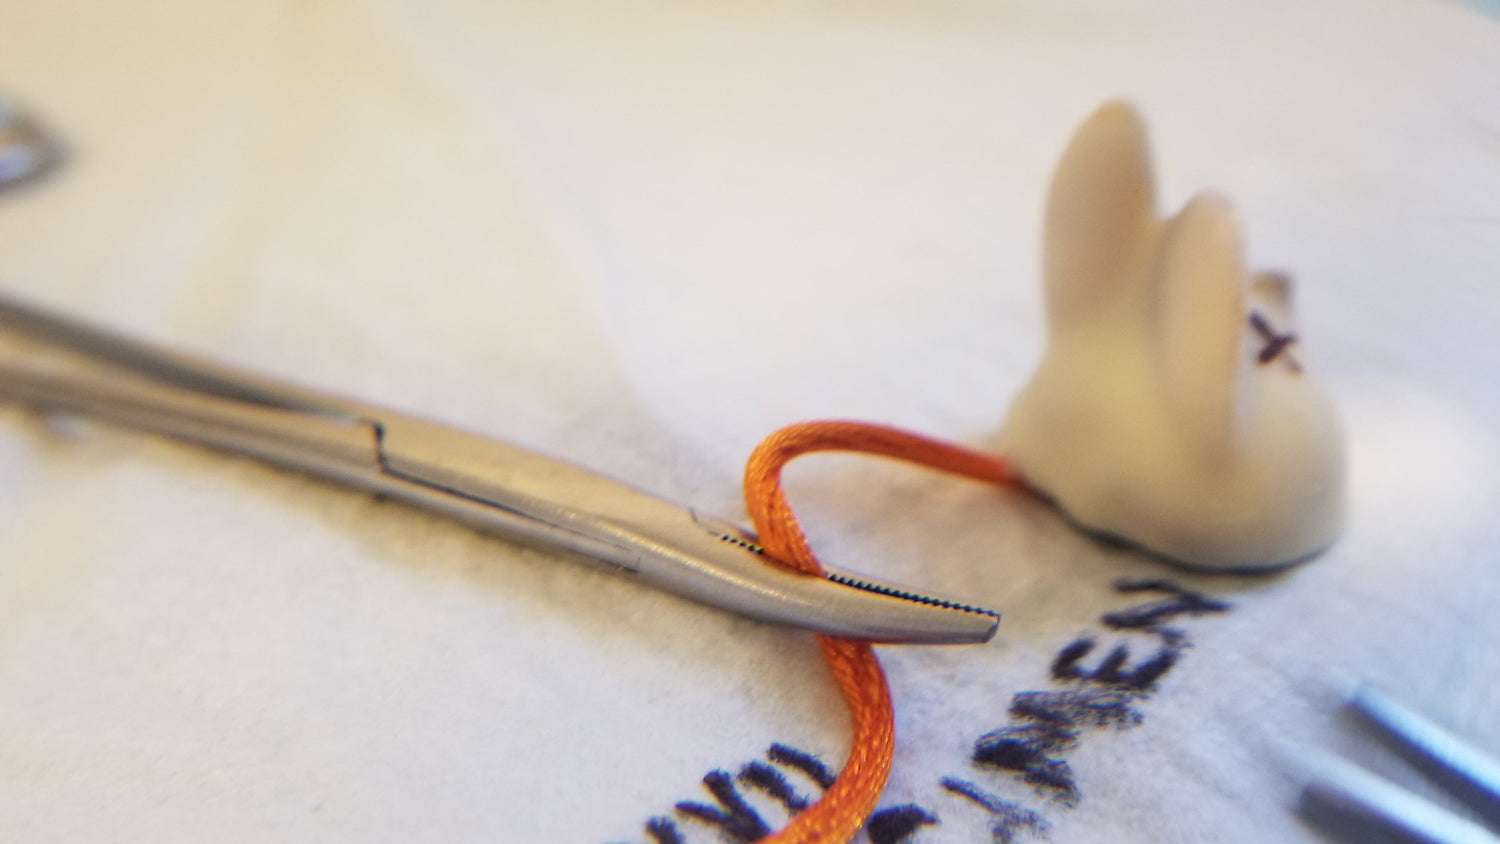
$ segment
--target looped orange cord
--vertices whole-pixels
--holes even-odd
[[[775,560],[802,571],[819,574],[824,572],[786,499],[781,483],[781,468],[796,456],[817,451],[861,452],[895,458],[997,484],[1015,484],[1017,480],[1003,459],[892,428],[866,423],[833,420],[799,423],[777,430],[758,445],[747,462],[744,485],[747,506],[761,544]],[[888,685],[872,646],[861,640],[819,634],[820,646],[850,711],[853,730],[852,752],[836,779],[820,800],[794,817],[786,827],[761,841],[782,844],[849,841],[860,829],[877,804],[891,769],[894,747],[894,717]]]

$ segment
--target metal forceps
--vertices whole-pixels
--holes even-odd
[[[1303,815],[1342,841],[1438,844],[1500,844],[1500,760],[1488,756],[1422,716],[1366,685],[1356,691],[1349,706],[1364,728],[1457,801],[1468,807],[1481,822],[1471,821],[1346,762],[1328,759],[1320,766],[1325,770],[1305,786],[1299,808]]]
[[[948,644],[987,642],[998,624],[998,614],[839,571],[820,578],[767,562],[752,539],[732,526],[563,461],[428,420],[250,374],[169,351],[0,297],[0,327],[78,359],[66,372],[49,371],[34,360],[0,358],[0,400],[18,401],[41,409],[79,413],[259,459],[423,508],[488,533],[604,563],[662,590],[752,618],[833,634],[889,643]]]

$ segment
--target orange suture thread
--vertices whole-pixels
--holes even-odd
[[[786,499],[781,483],[781,467],[799,455],[820,451],[860,452],[894,458],[992,483],[1013,485],[1019,482],[1003,459],[893,428],[866,423],[833,420],[799,423],[777,430],[758,445],[747,462],[744,481],[745,499],[760,543],[774,561],[811,574],[824,572]],[[853,733],[851,752],[842,770],[822,798],[795,816],[785,828],[761,840],[778,844],[815,844],[849,841],[861,828],[877,804],[891,769],[895,739],[892,701],[884,673],[869,642],[819,634],[819,644],[850,711]]]

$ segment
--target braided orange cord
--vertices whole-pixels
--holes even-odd
[[[833,420],[799,423],[778,430],[759,443],[747,462],[744,484],[746,502],[760,542],[773,559],[796,569],[820,575],[823,570],[784,495],[781,483],[781,467],[799,455],[819,451],[843,451],[867,453],[899,459],[993,483],[1013,484],[1018,481],[1002,459],[885,426]],[[861,640],[819,634],[820,646],[850,711],[853,731],[851,753],[839,775],[820,800],[796,815],[786,827],[761,841],[777,844],[812,844],[816,842],[847,842],[859,831],[877,804],[891,770],[894,748],[894,715],[887,681],[871,645]]]

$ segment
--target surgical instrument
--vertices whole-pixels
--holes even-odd
[[[1362,685],[1352,699],[1349,707],[1368,731],[1454,799],[1472,810],[1478,821],[1468,819],[1348,763],[1325,759],[1322,772],[1305,787],[1299,808],[1303,815],[1343,840],[1358,841],[1382,840],[1449,844],[1500,844],[1494,831],[1500,830],[1500,762],[1377,690]]]
[[[98,371],[57,373],[0,356],[0,400],[18,401],[40,409],[84,414],[256,458],[420,507],[492,534],[606,563],[660,589],[749,617],[826,633],[889,643],[940,644],[986,642],[996,630],[999,614],[838,570],[821,577],[798,573],[767,560],[752,538],[729,525],[557,459],[428,420],[247,373],[162,349],[0,296],[0,328],[100,365]]]

